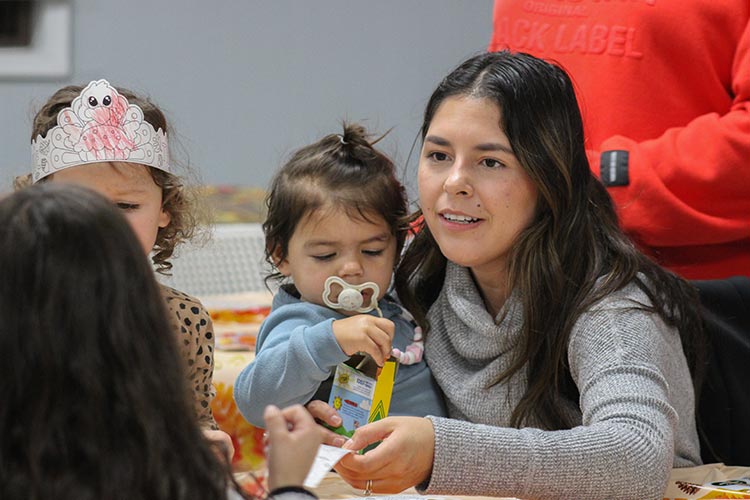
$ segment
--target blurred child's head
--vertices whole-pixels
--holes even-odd
[[[119,155],[110,153],[105,161],[74,164],[48,174],[37,182],[65,182],[81,185],[97,191],[122,209],[139,238],[142,246],[147,253],[153,252],[152,258],[157,270],[164,272],[171,268],[170,258],[177,244],[192,237],[196,224],[193,200],[179,177],[167,171],[149,165],[148,157],[141,162],[131,158],[109,158]],[[45,138],[54,144],[54,139],[49,137],[50,131],[65,123],[61,111],[73,106],[79,96],[96,84],[108,86],[127,100],[127,104],[138,106],[142,112],[142,116],[135,117],[152,126],[154,131],[161,131],[168,139],[171,131],[164,114],[153,102],[126,89],[109,86],[108,82],[101,80],[86,86],[67,86],[55,92],[37,113],[34,119],[31,139],[33,143]],[[117,124],[114,117],[103,118],[86,109],[88,122],[117,132],[125,128],[131,139],[144,131],[127,122],[131,117],[123,115]],[[31,184],[31,175],[16,180],[16,188]],[[78,153],[81,147],[67,143],[68,147]],[[150,142],[160,147],[156,138],[151,138]],[[168,152],[164,150],[164,158],[168,158]],[[83,159],[87,152],[80,153]]]
[[[372,280],[379,285],[382,294],[387,290],[397,256],[402,248],[406,234],[403,220],[407,213],[407,202],[404,188],[397,179],[392,161],[372,145],[363,126],[346,123],[342,134],[332,134],[295,152],[274,178],[267,199],[268,214],[263,226],[266,238],[266,258],[278,271],[269,278],[291,277],[303,300],[320,303],[323,283],[328,276],[337,275],[353,285]]]
[[[166,314],[163,298],[140,244],[123,216],[107,199],[86,188],[55,183],[42,183],[19,191],[0,201],[0,240],[10,244],[0,245],[0,336],[0,390],[4,396],[0,411],[0,498],[164,498],[189,482],[217,499],[227,485],[224,468],[216,462],[214,453],[205,443],[193,412],[173,331]]]

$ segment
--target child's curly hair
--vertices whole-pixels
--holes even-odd
[[[162,207],[170,216],[169,225],[159,228],[152,253],[152,260],[157,272],[167,275],[172,266],[169,260],[178,244],[193,237],[199,224],[197,213],[199,213],[199,200],[196,190],[186,187],[181,178],[173,174],[149,167],[148,170],[153,180],[162,190]],[[51,128],[57,125],[58,114],[64,108],[69,107],[74,99],[80,95],[84,86],[72,85],[61,88],[54,93],[35,115],[32,128],[31,141],[35,140],[38,136],[45,136]],[[129,103],[138,105],[143,111],[145,120],[157,130],[161,128],[169,138],[171,131],[164,114],[151,100],[138,96],[126,88],[115,87],[117,91],[127,99]],[[14,179],[14,189],[18,190],[31,184],[31,173]],[[53,178],[54,173],[41,181]]]

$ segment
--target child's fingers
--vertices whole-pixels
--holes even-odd
[[[367,337],[364,341],[361,351],[370,355],[379,367],[384,364],[385,360],[381,347],[371,338]]]
[[[295,440],[301,441],[312,447],[318,447],[323,441],[325,437],[322,427],[318,426],[312,417],[302,405],[295,405],[284,410],[284,414],[287,420],[292,426],[291,433]]]
[[[301,431],[305,431],[308,429],[315,428],[317,425],[312,417],[302,405],[293,405],[282,410],[283,417],[286,421],[290,425],[292,432]]]
[[[379,351],[379,359],[383,361],[377,363],[381,365],[390,357],[392,349],[392,336],[380,328],[373,326],[367,330],[367,334],[371,341],[375,344],[375,348]]]
[[[324,402],[319,400],[313,400],[306,405],[306,409],[315,420],[317,422],[323,422],[332,427],[337,427],[342,424],[341,418],[336,411],[331,406]],[[322,425],[317,425],[322,434],[322,439],[324,444],[337,447],[341,447],[345,441],[344,437],[330,430]]]
[[[394,337],[395,333],[395,324],[391,320],[384,318],[374,318],[375,320],[374,324],[381,330],[386,333],[391,340],[391,342]]]
[[[273,405],[269,405],[265,408],[263,417],[270,441],[273,441],[274,437],[288,432],[287,422],[281,410],[277,407]]]
[[[326,402],[319,400],[314,400],[307,403],[306,408],[313,418],[317,420],[333,427],[337,427],[342,424],[342,420],[337,411]]]
[[[392,343],[395,327],[392,321],[368,315],[357,315],[341,320],[333,321],[333,330],[334,336],[344,352],[350,356],[357,352],[363,352],[369,354],[381,367],[391,354]]]

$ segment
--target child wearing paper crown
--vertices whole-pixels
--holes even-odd
[[[253,425],[262,426],[262,410],[268,403],[283,407],[316,399],[326,399],[337,366],[356,353],[367,353],[380,366],[393,354],[400,360],[391,400],[390,413],[398,415],[444,415],[446,411],[441,394],[422,355],[421,331],[415,328],[410,316],[386,293],[408,230],[401,222],[407,212],[406,192],[395,176],[393,163],[368,141],[365,129],[358,125],[345,125],[342,135],[331,134],[297,151],[276,175],[267,198],[268,214],[263,226],[266,239],[266,258],[277,270],[268,279],[292,278],[275,295],[271,312],[262,325],[257,338],[255,360],[241,371],[234,386],[234,397],[241,412]]]
[[[169,127],[162,111],[151,101],[123,88],[115,87],[105,80],[91,81],[87,86],[67,86],[54,93],[34,117],[32,135],[32,173],[15,180],[16,189],[32,183],[57,182],[81,185],[102,194],[121,210],[136,234],[145,254],[151,254],[156,271],[165,272],[172,268],[169,260],[177,244],[192,237],[196,226],[195,206],[181,180],[173,171],[168,142]],[[198,300],[174,289],[162,285],[161,289],[181,351],[189,387],[193,391],[195,412],[207,436],[223,443],[231,455],[232,443],[228,435],[218,430],[209,404],[215,393],[212,383],[214,337],[210,315]]]

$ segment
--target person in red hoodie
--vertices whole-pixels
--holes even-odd
[[[605,184],[615,201],[623,228],[645,252],[669,269],[689,279],[717,279],[750,273],[750,1],[740,0],[495,0],[490,52],[507,48],[558,62],[573,77],[584,117],[588,152],[592,168]]]

